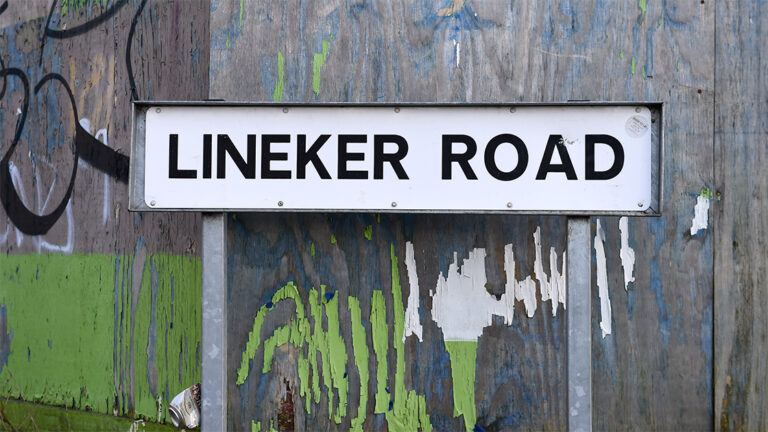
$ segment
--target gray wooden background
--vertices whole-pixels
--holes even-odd
[[[45,233],[21,233],[19,215],[0,209],[0,271],[0,395],[10,398],[166,423],[169,398],[199,378],[199,319],[200,220],[198,215],[148,215],[127,213],[127,187],[118,172],[73,159],[69,145],[77,121],[89,118],[89,134],[128,156],[131,99],[212,99],[290,102],[469,102],[663,101],[666,118],[662,217],[629,219],[627,243],[635,252],[634,279],[625,289],[619,218],[601,218],[611,311],[611,334],[602,338],[600,300],[593,280],[593,417],[598,430],[768,430],[767,295],[768,257],[765,159],[768,130],[768,82],[765,52],[768,6],[764,0],[694,1],[632,0],[434,0],[56,0],[0,0],[0,67],[5,69],[0,91],[0,157],[6,157],[14,137],[25,90],[20,77],[7,72],[13,67],[29,79],[30,104],[17,149],[9,159],[20,173],[12,187],[25,187],[31,212],[46,213],[45,197],[72,205]],[[504,288],[503,247],[514,244],[517,278],[535,277],[533,232],[540,228],[544,267],[549,275],[550,246],[560,257],[565,246],[564,217],[353,215],[232,215],[228,217],[230,241],[229,426],[235,430],[287,428],[286,412],[293,412],[295,430],[347,430],[357,416],[362,382],[355,359],[366,354],[370,371],[364,430],[398,430],[397,420],[417,421],[427,413],[435,431],[474,428],[455,414],[454,396],[467,397],[468,385],[455,386],[451,358],[431,317],[436,274],[446,272],[455,252],[461,261],[475,248],[485,248],[489,293],[500,294]],[[552,317],[550,301],[540,302],[532,319],[518,301],[511,327],[496,319],[478,340],[473,389],[477,430],[561,430],[567,425],[564,310]],[[339,389],[326,390],[321,376],[312,376],[323,395],[307,409],[301,390],[299,352],[290,341],[275,349],[272,370],[263,374],[263,343],[255,351],[243,384],[237,384],[239,364],[259,312],[288,281],[294,283],[309,314],[311,290],[324,284],[333,297],[317,304],[338,301],[340,333],[344,345],[348,407],[339,422],[328,417],[330,393],[338,404]],[[405,308],[408,283],[404,249],[410,240],[415,248],[424,340],[396,344],[393,253]],[[377,414],[378,364],[371,313],[374,291],[381,291],[386,307],[386,378],[394,408],[413,392],[406,415]],[[260,331],[261,343],[296,314],[289,301],[271,308]],[[44,29],[64,30],[84,24],[89,30],[60,39]],[[103,330],[101,337],[69,342],[70,333]],[[690,233],[697,203],[708,223]],[[48,318],[34,325],[19,317],[27,310]],[[35,92],[36,83],[52,72],[62,77]],[[81,163],[71,197],[66,196],[73,165]],[[366,350],[355,350],[354,335],[363,326]],[[351,297],[361,302],[360,324],[351,316]],[[603,257],[592,249],[593,273]],[[43,286],[42,280],[60,280],[55,287]],[[66,369],[45,367],[68,360]],[[71,105],[63,82],[74,93]],[[75,318],[64,311],[83,311]]]

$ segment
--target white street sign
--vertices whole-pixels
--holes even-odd
[[[337,105],[322,106],[142,104],[136,105],[131,177],[131,208],[137,210],[277,210],[281,211],[514,212],[583,214],[658,213],[658,165],[660,120],[647,105],[446,105],[405,106]]]

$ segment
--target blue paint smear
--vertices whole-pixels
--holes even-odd
[[[325,296],[326,302],[330,302],[334,296],[335,293],[333,292],[329,292],[325,294]]]
[[[481,426],[479,424],[475,424],[473,430],[473,432],[485,432],[485,429]]]
[[[648,229],[655,240],[655,246],[650,265],[650,282],[649,287],[655,294],[659,316],[659,329],[661,337],[666,348],[669,344],[670,328],[670,319],[667,312],[667,308],[662,295],[663,283],[660,273],[659,258],[659,252],[666,237],[666,217],[662,216],[648,222]]]
[[[0,302],[0,372],[2,372],[4,364],[7,364],[8,357],[10,353],[10,347],[13,336],[12,329],[9,333],[7,326],[7,313],[6,306]],[[4,336],[9,335],[9,338]]]

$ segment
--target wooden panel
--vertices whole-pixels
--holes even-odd
[[[504,246],[514,244],[517,280],[533,274],[533,245],[534,219],[493,216],[261,215],[238,214],[229,221],[229,408],[230,429],[246,429],[254,419],[265,427],[273,420],[276,428],[293,406],[296,430],[347,430],[359,419],[360,394],[368,394],[362,410],[362,430],[397,430],[398,421],[413,425],[418,413],[409,405],[421,400],[434,430],[460,430],[471,415],[455,418],[455,410],[466,412],[453,398],[470,401],[477,415],[467,426],[471,431],[476,424],[489,431],[508,428],[563,429],[565,406],[565,341],[563,309],[553,318],[550,301],[540,302],[533,318],[527,318],[520,303],[509,327],[499,315],[483,330],[478,342],[457,342],[478,356],[465,365],[461,353],[447,352],[444,330],[436,324],[434,292],[439,275],[448,276],[449,264],[457,257],[460,266],[474,248],[484,248],[487,255],[484,267],[489,281],[477,298],[465,293],[461,313],[482,316],[485,301],[504,303],[496,299],[505,292]],[[274,351],[271,371],[264,357],[266,340],[281,333],[276,328],[289,324],[294,331],[302,326],[304,315],[311,330],[308,342],[290,343],[285,338]],[[423,342],[411,335],[402,345],[404,312],[413,283],[419,287],[418,317],[423,324]],[[565,237],[559,225],[544,222],[541,230],[544,252],[554,247],[561,267]],[[314,354],[312,343],[320,347],[318,375],[301,376],[300,359]],[[405,251],[407,241],[414,245],[417,281],[408,274]],[[296,286],[300,301],[276,301],[274,295],[286,286]],[[345,414],[331,420],[328,407],[331,397],[335,418],[340,394],[350,400]],[[299,394],[304,386],[310,387],[322,379],[317,402]],[[377,297],[384,300],[386,318],[378,321],[375,315]],[[454,378],[452,374],[477,374],[471,386]],[[323,386],[333,378],[345,383],[330,392]],[[386,378],[386,393],[380,391],[378,378]],[[259,332],[251,333],[259,320],[264,320]],[[333,367],[339,367],[344,376],[334,375]],[[331,340],[340,329],[338,346]],[[402,409],[406,399],[403,393],[408,392],[408,409]],[[379,353],[387,359],[381,367]],[[359,316],[352,311],[359,304]],[[321,351],[326,343],[331,351]],[[382,410],[378,396],[384,397]]]
[[[609,291],[614,305],[611,336],[601,339],[599,305],[595,287],[594,418],[599,429],[706,429],[712,426],[712,237],[710,228],[689,235],[698,195],[712,186],[712,154],[714,3],[627,3],[581,2],[577,8],[569,1],[528,2],[494,1],[481,2],[449,1],[438,4],[422,1],[382,2],[304,2],[288,0],[240,6],[237,1],[219,1],[211,16],[211,97],[235,100],[310,102],[319,101],[473,101],[662,100],[667,111],[663,216],[657,219],[630,219],[628,242],[636,254],[635,280],[625,292],[617,218],[601,219],[605,232]],[[543,381],[530,389],[560,407],[550,426],[555,427],[565,424],[564,400],[555,401],[561,393]],[[528,238],[513,238],[516,244],[529,256],[534,252]],[[565,232],[565,218],[551,218],[545,224]],[[539,425],[534,414],[519,425]],[[546,337],[536,332],[525,343]],[[519,223],[534,225],[533,221],[522,217]],[[547,353],[555,348],[541,345]]]
[[[768,245],[765,241],[768,217],[768,177],[765,172],[768,129],[768,64],[764,54],[768,28],[768,6],[763,2],[719,2],[717,8],[715,152],[715,174],[718,201],[714,205],[714,220],[717,231],[715,247],[715,306],[717,313],[715,323],[716,342],[715,347],[715,420],[719,430],[768,430],[768,400],[765,393],[768,373],[765,317],[768,313],[768,303],[765,283],[768,276]]]

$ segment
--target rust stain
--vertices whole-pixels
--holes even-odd
[[[286,387],[285,396],[281,399],[280,410],[277,416],[277,427],[280,432],[294,432],[294,403],[290,383],[284,379],[283,381]]]

